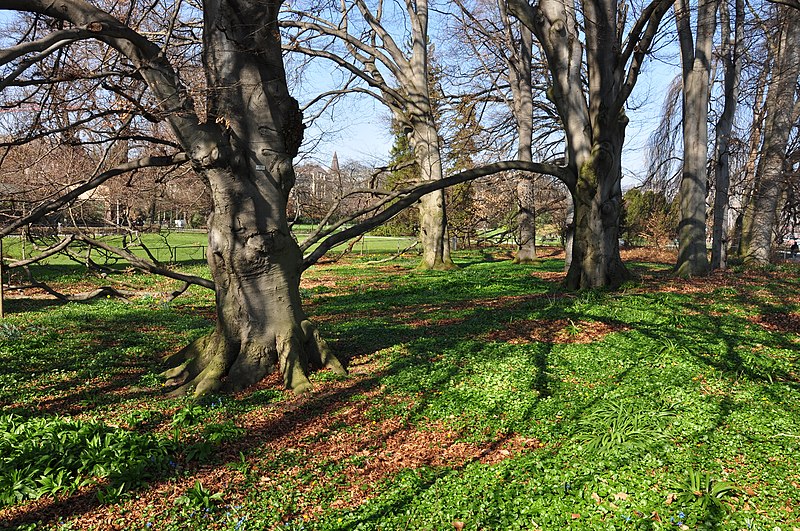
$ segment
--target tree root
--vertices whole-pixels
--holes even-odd
[[[308,320],[303,320],[300,324],[282,334],[275,334],[273,343],[264,344],[251,341],[245,344],[237,345],[223,338],[219,328],[196,340],[165,360],[165,370],[161,374],[166,380],[164,385],[170,388],[169,394],[173,396],[191,395],[197,397],[216,391],[237,392],[256,383],[269,374],[279,369],[282,373],[285,387],[291,389],[298,395],[314,390],[308,378],[311,368],[328,368],[340,375],[346,375],[347,371],[321,336],[316,326]]]

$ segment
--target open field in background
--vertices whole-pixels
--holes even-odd
[[[800,270],[792,264],[759,271],[735,271],[686,282],[666,276],[675,256],[650,250],[629,251],[626,259],[640,278],[618,291],[561,292],[563,262],[555,249],[543,249],[543,261],[531,266],[513,265],[503,249],[456,253],[459,270],[445,273],[417,271],[415,257],[374,265],[358,255],[313,267],[301,283],[306,308],[351,371],[347,379],[323,370],[314,374],[315,393],[300,398],[282,390],[276,376],[236,396],[212,396],[198,403],[165,397],[160,389],[159,360],[210,329],[214,320],[213,293],[196,288],[170,304],[159,296],[178,284],[134,273],[123,275],[126,286],[138,286],[142,294],[129,302],[110,299],[65,305],[31,294],[5,302],[10,315],[0,329],[0,529],[341,529],[356,530],[663,529],[800,530]],[[51,267],[49,282],[81,291],[112,280],[83,278],[70,266]],[[205,275],[198,261],[180,267]]]
[[[182,231],[165,231],[160,234],[150,233],[140,233],[141,241],[151,252],[157,260],[166,263],[198,261],[205,260],[205,252],[207,244],[207,233],[199,230],[184,230]],[[358,255],[390,253],[397,253],[411,246],[417,239],[410,237],[387,237],[366,235],[352,246],[351,252]],[[19,259],[30,256],[35,251],[29,242],[23,242],[19,236],[11,236],[3,239],[3,255],[10,259]],[[94,249],[91,254],[92,259],[103,265],[113,265],[124,264],[123,260]],[[124,243],[121,235],[108,235],[98,232],[95,236],[110,244],[121,247]],[[64,256],[55,256],[45,260],[48,265],[67,265],[75,262]],[[300,226],[294,233],[300,243],[307,238],[311,230],[311,226]],[[146,251],[132,244],[131,249],[137,256],[146,257]],[[349,243],[345,243],[333,248],[333,254],[348,249]],[[125,242],[131,245],[131,239],[126,237]],[[78,252],[79,256],[84,256],[85,252]]]

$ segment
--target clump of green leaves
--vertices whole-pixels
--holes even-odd
[[[179,409],[173,416],[172,425],[175,427],[187,427],[196,423],[206,415],[206,410],[203,406],[196,404],[191,404]]]
[[[223,501],[223,492],[217,492],[213,493],[202,485],[201,481],[196,481],[194,485],[188,489],[185,493],[175,499],[175,504],[194,509],[211,509]]]
[[[21,337],[22,333],[21,329],[15,325],[11,323],[4,323],[0,323],[0,341],[13,341],[17,340]]]
[[[702,514],[712,516],[719,515],[727,512],[727,506],[723,503],[725,498],[731,496],[736,492],[733,484],[713,478],[711,474],[705,473],[691,468],[683,479],[675,483],[676,493],[676,500],[685,506],[697,509]]]
[[[150,435],[144,435],[97,423],[89,423],[58,417],[48,417],[24,419],[16,415],[2,415],[0,419],[0,506],[16,503],[26,499],[72,492],[101,478],[107,478],[121,492],[161,473],[169,465],[170,445]]]
[[[218,444],[236,439],[244,435],[245,431],[244,429],[237,426],[231,421],[229,420],[222,423],[215,423],[207,425],[203,431],[204,439],[212,444]]]
[[[578,437],[587,450],[603,457],[612,457],[630,453],[637,453],[645,451],[666,440],[666,436],[660,421],[674,415],[670,410],[661,410],[643,409],[634,404],[625,403],[619,400],[606,399],[580,422],[581,432]]]

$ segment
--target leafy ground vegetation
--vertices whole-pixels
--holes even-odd
[[[5,303],[11,314],[0,327],[0,527],[26,529],[346,529],[350,530],[673,529],[798,530],[800,519],[800,270],[791,265],[756,271],[734,271],[688,282],[671,279],[667,273],[675,257],[628,257],[640,278],[619,292],[589,291],[576,294],[561,292],[563,261],[553,255],[532,266],[513,265],[502,252],[458,254],[459,270],[445,273],[416,270],[414,259],[373,265],[360,258],[313,268],[302,282],[306,308],[350,367],[347,379],[325,371],[314,373],[315,393],[300,398],[282,390],[277,376],[236,396],[212,396],[196,403],[162,394],[158,360],[209,329],[214,317],[212,294],[196,291],[168,304],[155,294],[175,287],[131,272],[124,283],[143,292],[128,302],[110,299],[66,305],[28,293]],[[91,283],[64,267],[51,269],[49,280],[65,291],[86,289]]]

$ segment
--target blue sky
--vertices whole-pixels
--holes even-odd
[[[364,96],[338,104],[332,118],[322,119],[317,126],[332,131],[326,140],[317,145],[311,157],[318,163],[328,165],[335,150],[340,161],[355,160],[370,163],[381,163],[387,160],[392,138],[388,132],[389,114],[385,107]],[[679,67],[660,61],[648,61],[646,69],[641,75],[630,101],[638,104],[628,111],[630,122],[627,129],[625,146],[623,154],[624,177],[623,182],[624,187],[631,187],[638,184],[637,176],[643,176],[646,170],[646,144],[659,121],[664,98],[669,86],[679,71]],[[312,129],[308,135],[314,134]]]
[[[309,155],[310,159],[325,165],[330,163],[333,153],[337,152],[340,161],[356,160],[369,164],[381,164],[387,160],[392,138],[388,131],[389,111],[368,96],[349,97],[324,116],[308,132],[308,137],[316,136],[321,128],[328,132]],[[664,96],[671,81],[679,71],[678,65],[669,66],[668,62],[677,63],[668,50],[659,54],[667,58],[667,62],[648,60],[635,89],[631,101],[642,103],[636,108],[628,111],[630,121],[627,131],[623,162],[626,175],[642,175],[645,169],[645,147],[648,139],[658,122]],[[313,75],[323,86],[334,86],[338,80],[335,76],[321,70]],[[0,25],[8,20],[8,12],[0,10]],[[636,180],[626,176],[624,183],[625,187],[636,185]],[[302,101],[312,96],[300,93],[295,96]]]

